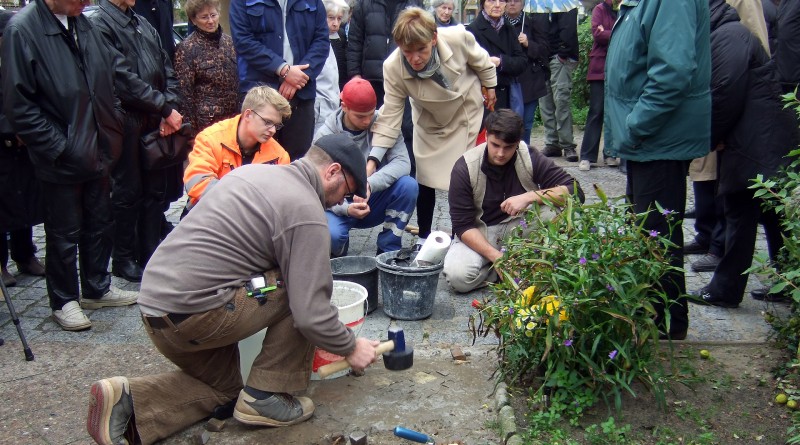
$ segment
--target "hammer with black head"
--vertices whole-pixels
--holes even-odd
[[[382,354],[385,368],[389,370],[404,370],[413,367],[413,348],[410,344],[406,344],[402,328],[393,327],[388,330],[389,341],[381,343],[376,349],[376,353]],[[317,371],[321,380],[332,374],[349,368],[349,363],[345,360],[341,360],[321,367]]]

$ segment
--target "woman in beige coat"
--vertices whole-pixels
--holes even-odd
[[[385,95],[383,108],[373,126],[373,146],[367,168],[369,176],[374,171],[388,148],[393,146],[399,135],[406,97],[411,99],[417,179],[420,185],[417,207],[420,240],[424,241],[431,231],[435,201],[435,189],[448,190],[451,170],[457,159],[468,149],[474,147],[481,125],[485,106],[490,108],[495,103],[496,70],[486,51],[477,44],[473,35],[460,26],[437,29],[433,16],[420,8],[410,8],[403,11],[396,20],[392,35],[398,47],[386,60],[383,66]],[[488,90],[485,98],[481,91],[482,85]]]

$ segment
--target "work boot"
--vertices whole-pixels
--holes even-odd
[[[702,257],[698,260],[691,264],[691,270],[695,272],[713,272],[722,259],[715,255],[708,253]]]
[[[306,397],[295,397],[287,393],[275,393],[264,399],[257,399],[249,395],[245,390],[241,390],[232,416],[242,423],[254,425],[279,427],[291,425],[303,422],[312,416],[315,408],[311,399]]]
[[[99,380],[92,385],[87,420],[87,431],[98,445],[128,445],[129,443],[124,436],[133,413],[133,404],[128,379],[124,377],[114,377],[109,379]]]
[[[565,159],[569,162],[577,162],[579,158],[574,146],[569,146],[571,147],[565,147],[563,150]]]
[[[689,243],[684,245],[683,251],[684,255],[699,254],[704,255],[708,253],[709,246],[704,246],[695,240]]]
[[[24,262],[16,262],[19,272],[25,274],[35,276],[45,276],[45,267],[35,256],[31,256],[31,258]]]
[[[78,331],[91,328],[91,322],[82,311],[80,304],[76,301],[70,301],[63,306],[60,310],[54,310],[52,316],[54,320],[61,326],[63,330],[70,331]]]
[[[543,151],[544,156],[549,157],[560,157],[562,154],[562,150],[560,147],[553,145],[546,145]]]
[[[117,307],[130,305],[136,303],[138,296],[138,292],[132,291],[124,290],[111,286],[109,290],[100,299],[88,298],[81,298],[80,307],[84,309],[99,309],[105,307]]]
[[[2,267],[2,277],[3,283],[5,286],[12,287],[16,285],[17,281],[15,277],[8,271],[6,267]]]
[[[142,281],[143,272],[142,268],[132,259],[127,259],[123,260],[116,260],[112,261],[112,274],[122,278],[130,282],[134,282],[138,283]]]

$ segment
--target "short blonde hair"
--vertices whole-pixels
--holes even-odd
[[[405,46],[417,44],[426,44],[432,41],[437,32],[437,27],[432,14],[418,7],[412,7],[404,10],[400,13],[395,23],[392,33],[393,38],[398,46]]]
[[[290,104],[282,95],[272,88],[268,86],[256,86],[249,90],[243,101],[241,111],[243,114],[246,109],[256,110],[261,108],[266,105],[270,105],[274,107],[284,120],[290,118],[292,113]]]
[[[220,8],[220,0],[188,0],[184,6],[184,10],[190,20],[195,18],[198,13],[202,10],[208,7],[212,7],[219,12]]]

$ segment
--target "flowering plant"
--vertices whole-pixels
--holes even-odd
[[[493,295],[485,301],[472,301],[479,313],[470,318],[474,336],[493,333],[499,337],[500,375],[505,379],[531,389],[533,400],[549,399],[549,414],[577,419],[585,408],[603,399],[620,407],[622,391],[633,393],[632,382],[638,379],[660,396],[664,390],[657,360],[659,332],[653,319],[656,314],[653,303],[657,301],[666,304],[666,297],[658,286],[659,278],[671,268],[666,258],[668,240],[661,234],[642,228],[643,214],[635,214],[625,200],[608,200],[602,191],[596,188],[600,201],[594,204],[580,205],[574,197],[567,200],[558,216],[549,221],[543,220],[536,209],[528,211],[517,231],[504,242],[505,254],[495,265],[501,272],[500,282],[493,286]],[[671,218],[671,211],[659,208],[650,211],[659,211]],[[524,236],[522,228],[537,227]]]

